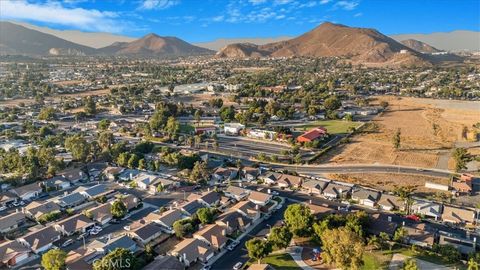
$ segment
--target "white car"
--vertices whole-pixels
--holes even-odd
[[[95,231],[100,232],[104,229],[103,228],[98,226],[95,226],[94,229]]]
[[[239,262],[238,262],[233,266],[233,270],[237,270],[241,269],[241,268],[243,265],[243,263]]]
[[[128,225],[126,226],[124,226],[123,229],[127,231],[129,231],[130,230],[130,226]]]
[[[91,230],[89,233],[92,235],[97,235],[99,232],[95,230]]]
[[[73,239],[69,239],[67,240],[60,246],[65,247],[66,247],[74,243],[74,240]]]
[[[279,195],[279,192],[276,191],[272,191],[271,194],[277,196]]]

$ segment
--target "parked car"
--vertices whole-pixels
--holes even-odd
[[[74,243],[74,240],[73,239],[69,239],[65,241],[61,246],[62,247],[66,247]]]
[[[108,222],[111,224],[118,224],[121,222],[115,219],[113,219]]]
[[[420,222],[421,221],[420,217],[419,217],[415,215],[409,215],[405,216],[407,219],[412,220],[416,222]]]
[[[233,266],[233,270],[237,270],[242,269],[240,268],[244,265],[243,264],[242,262],[238,262]]]
[[[271,191],[271,194],[275,196],[278,196],[279,194],[279,192],[275,191]]]

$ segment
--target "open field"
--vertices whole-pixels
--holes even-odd
[[[349,144],[341,145],[320,159],[322,163],[329,162],[333,163],[394,164],[419,167],[447,169],[445,165],[437,166],[440,156],[449,154],[455,143],[465,141],[462,134],[463,128],[467,127],[472,132],[472,125],[480,121],[480,106],[475,102],[452,101],[452,105],[446,100],[431,102],[425,99],[388,97],[380,97],[375,101],[386,100],[390,105],[387,111],[371,120],[377,126],[376,130],[354,136]],[[392,139],[398,128],[401,132],[401,148],[396,151],[393,146]]]
[[[417,186],[417,192],[430,193],[435,193],[439,191],[425,188],[425,182],[431,182],[445,185],[449,183],[449,178],[442,178],[425,176],[401,174],[373,173],[357,173],[355,174],[329,174],[328,178],[350,183],[358,184],[376,189],[388,191],[393,191],[396,185],[401,186]]]
[[[294,127],[296,131],[303,131],[301,132],[320,126],[325,127],[330,134],[338,134],[347,133],[350,127],[357,127],[361,125],[361,123],[357,122],[352,122],[341,120],[326,120],[324,121],[318,121],[310,122],[307,124]]]

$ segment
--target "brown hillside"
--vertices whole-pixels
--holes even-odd
[[[441,50],[436,49],[436,48],[425,43],[414,39],[409,39],[401,41],[402,44],[418,52],[425,53],[430,53],[441,52]]]

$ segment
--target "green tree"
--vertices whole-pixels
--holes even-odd
[[[480,269],[479,264],[479,263],[474,257],[470,257],[472,258],[469,258],[467,265],[467,269],[470,270],[478,270]]]
[[[235,118],[235,110],[233,106],[229,106],[227,107],[222,107],[219,112],[220,116],[221,119],[225,122],[230,122],[234,120]]]
[[[109,253],[100,260],[96,261],[93,265],[93,270],[125,270],[138,269],[137,260],[131,251],[125,248],[117,248]]]
[[[50,249],[50,250],[43,254],[41,259],[41,263],[42,267],[46,270],[62,270],[66,268],[65,260],[66,260],[67,255],[65,251],[58,249]]]
[[[327,264],[335,264],[337,268],[357,270],[361,266],[364,249],[363,239],[355,233],[349,229],[341,227],[343,228],[328,230],[324,231],[321,237],[323,254],[322,252],[322,257]]]
[[[172,138],[176,136],[180,128],[180,125],[178,121],[172,116],[168,118],[168,119],[164,129],[170,138]]]
[[[88,96],[85,100],[85,103],[84,112],[88,115],[92,116],[96,114],[97,112],[96,104],[92,96]]]
[[[114,201],[111,206],[111,212],[112,216],[118,219],[122,218],[126,215],[127,211],[127,208],[124,202],[118,199]]]
[[[395,232],[393,238],[393,240],[399,242],[403,242],[404,240],[408,235],[408,233],[406,229],[402,227],[399,227]]]
[[[271,246],[275,249],[281,249],[286,248],[288,247],[293,236],[288,227],[284,226],[276,226],[272,228],[271,227],[270,233],[268,236],[268,241],[273,245]]]
[[[394,148],[398,150],[401,146],[401,130],[402,129],[398,128],[395,133],[393,137],[393,144]]]
[[[409,258],[405,260],[403,266],[402,265],[402,270],[419,270],[419,268],[417,264],[415,259],[413,258]]]
[[[258,263],[260,263],[260,260],[270,254],[272,250],[272,248],[269,242],[258,238],[254,238],[249,240],[245,243],[245,246],[248,252],[248,256],[252,259],[258,260]]]
[[[178,220],[173,223],[173,229],[177,237],[182,238],[194,231],[194,227],[191,219],[181,219],[183,220]]]
[[[327,111],[333,111],[339,109],[341,106],[341,101],[335,96],[331,96],[324,101],[324,106]]]
[[[469,160],[470,162],[470,156],[469,158],[468,151],[464,148],[457,148],[453,151],[452,156],[455,162],[455,171],[458,172],[461,170],[465,169],[468,167],[466,165]]]
[[[72,154],[73,158],[79,161],[84,162],[85,162],[90,152],[90,144],[85,140],[83,136],[82,136],[78,134],[68,137],[65,141],[65,145],[66,149],[70,151]]]
[[[98,128],[101,130],[107,130],[109,128],[110,124],[110,120],[106,119],[101,119],[103,120],[100,120],[98,124]]]
[[[100,133],[98,139],[98,143],[102,149],[103,151],[110,150],[110,149],[114,142],[114,137],[112,133],[110,132],[105,131]]]
[[[208,179],[209,175],[207,168],[205,163],[200,161],[196,161],[198,162],[195,162],[194,166],[190,174],[190,180],[193,181],[197,182],[200,181],[204,181]]]
[[[127,164],[129,168],[137,168],[139,164],[140,158],[137,154],[134,154],[130,155],[130,156],[128,160],[128,164]]]
[[[214,218],[214,212],[212,209],[205,207],[197,210],[196,213],[198,218],[202,224],[208,224],[213,222]]]
[[[286,224],[289,228],[292,233],[296,236],[302,236],[307,235],[310,230],[312,226],[313,220],[310,210],[306,205],[302,204],[290,204],[287,208],[284,214],[284,219]]]
[[[38,119],[41,120],[45,120],[49,121],[50,120],[54,120],[56,115],[56,111],[54,108],[50,107],[45,107],[41,109],[38,115]]]

